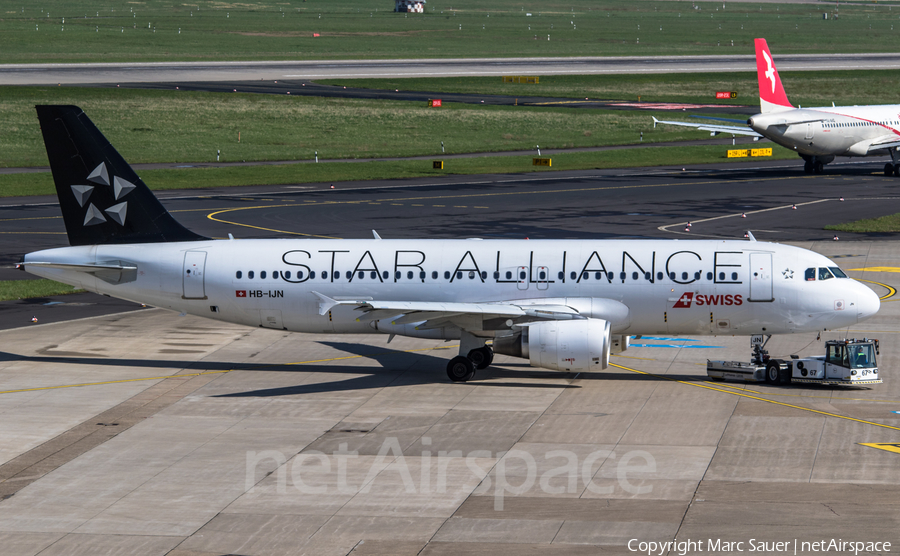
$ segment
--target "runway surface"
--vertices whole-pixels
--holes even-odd
[[[752,72],[756,70],[754,55],[704,56],[666,57],[599,57],[444,59],[422,60],[265,61],[255,62],[189,62],[70,64],[0,64],[0,82],[12,85],[48,85],[63,84],[210,81],[233,82],[255,80],[346,78],[442,77],[465,76],[623,74],[721,72]],[[875,53],[870,54],[812,54],[780,55],[775,58],[780,71],[805,71],[879,69],[900,69],[900,53]]]
[[[787,241],[825,253],[886,298],[877,317],[850,329],[824,333],[822,340],[847,335],[880,337],[883,385],[852,389],[707,383],[703,366],[707,358],[746,358],[749,349],[747,337],[644,337],[600,373],[572,375],[530,368],[525,360],[502,357],[468,384],[450,384],[443,373],[455,344],[378,336],[302,335],[227,325],[150,308],[48,324],[55,306],[39,305],[49,319],[0,331],[0,543],[4,555],[132,554],[169,556],[258,555],[630,554],[628,541],[709,540],[748,542],[843,540],[900,543],[900,453],[863,444],[900,445],[900,382],[896,378],[900,309],[891,293],[900,283],[899,238],[842,235],[839,242],[820,228],[827,223],[900,212],[899,180],[878,175],[879,163],[835,164],[822,176],[805,175],[799,161],[681,168],[654,168],[407,180],[160,193],[164,205],[187,227],[213,237],[370,237],[373,227],[384,237],[606,238],[619,237],[739,237],[750,228],[759,239]],[[61,219],[52,198],[5,199],[0,207],[0,256],[5,267],[27,250],[66,245]],[[774,355],[814,355],[824,349],[814,334],[775,337],[768,346]]]

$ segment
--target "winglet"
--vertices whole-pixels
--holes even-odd
[[[753,242],[757,241],[752,232],[748,230],[747,233],[747,237],[749,241]]]
[[[320,315],[326,315],[330,309],[339,304],[339,302],[334,299],[312,290],[312,293],[319,298],[318,311]]]
[[[789,102],[766,40],[758,37],[755,41],[756,56],[761,113],[769,113],[786,111],[794,108]]]
[[[656,128],[656,127],[659,122],[660,121],[656,118],[652,116],[652,117],[654,124],[654,128]]]
[[[382,239],[380,235],[373,229],[372,232],[375,240],[381,240]]]

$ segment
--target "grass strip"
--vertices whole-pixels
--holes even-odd
[[[900,213],[889,215],[876,218],[864,219],[846,223],[828,225],[823,229],[834,231],[861,233],[881,233],[900,232]]]
[[[401,58],[619,56],[752,54],[754,37],[766,37],[778,54],[794,53],[893,52],[896,47],[896,15],[890,5],[871,3],[856,5],[825,3],[814,5],[783,3],[662,2],[642,0],[569,0],[563,4],[536,0],[456,0],[450,4],[428,2],[425,14],[392,13],[393,3],[367,0],[307,0],[303,2],[222,2],[218,0],[193,0],[189,3],[174,3],[163,0],[74,2],[70,0],[43,0],[39,2],[6,3],[0,21],[0,36],[4,37],[0,63],[195,61],[224,60],[303,60]]]
[[[69,285],[46,279],[39,279],[35,280],[16,280],[0,281],[0,301],[20,299],[36,298],[67,294],[82,292],[85,290],[75,289]]]
[[[342,162],[184,169],[159,169],[141,171],[141,177],[151,189],[158,190],[260,185],[272,185],[369,180],[380,180],[462,174],[492,174],[616,168],[643,166],[691,165],[730,161],[735,162],[753,159],[727,159],[726,152],[731,146],[651,147],[590,152],[557,153],[550,156],[553,164],[550,168],[532,165],[533,156],[480,157],[444,159],[444,170],[433,170],[431,160],[406,160],[347,163]],[[0,197],[55,194],[52,176],[48,173],[0,174]],[[796,159],[794,152],[773,144],[773,157],[767,159]],[[439,155],[432,160],[442,160]]]
[[[645,143],[707,137],[708,133],[672,126],[653,128],[652,115],[665,119],[673,114],[640,111],[576,110],[569,108],[494,106],[449,103],[439,109],[428,108],[424,102],[325,98],[258,94],[61,87],[0,87],[0,110],[5,124],[0,139],[0,167],[43,166],[48,161],[33,105],[38,104],[72,104],[80,106],[126,160],[132,163],[161,162],[205,162],[220,161],[313,160],[317,151],[319,158],[340,159],[415,156],[440,153],[442,141],[447,153],[491,152],[535,149],[536,144],[546,149],[626,144],[638,141],[642,131]]]

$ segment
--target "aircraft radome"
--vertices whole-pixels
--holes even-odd
[[[871,289],[845,275],[832,260],[806,249],[772,243],[737,240],[618,240],[273,239],[215,240],[197,235],[178,224],[79,107],[72,106],[37,106],[37,110],[70,245],[26,254],[20,266],[30,273],[109,296],[227,322],[294,332],[341,334],[384,334],[460,342],[459,355],[448,362],[448,377],[463,382],[491,363],[494,352],[524,358],[535,366],[563,372],[606,369],[610,353],[626,350],[630,336],[652,334],[741,335],[804,333],[850,326],[878,312],[880,301]]]

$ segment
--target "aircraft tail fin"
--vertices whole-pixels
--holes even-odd
[[[191,241],[207,239],[186,229],[171,216],[144,183],[79,107],[60,105],[40,105],[36,108],[69,241],[72,246],[81,245]]]
[[[794,108],[789,102],[766,40],[762,38],[756,38],[755,43],[761,113],[770,113],[790,110]]]

